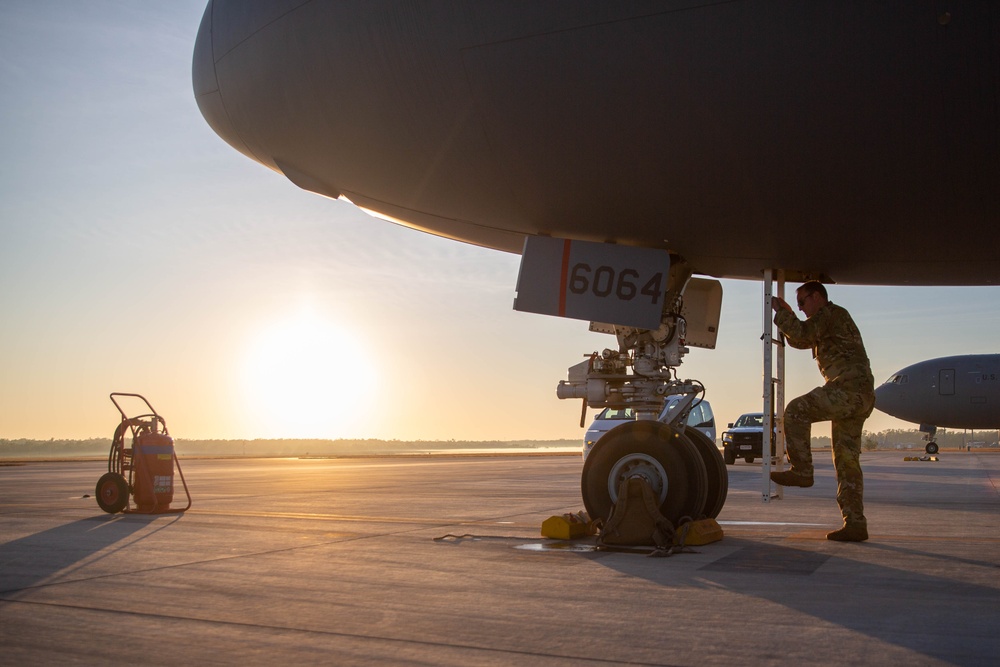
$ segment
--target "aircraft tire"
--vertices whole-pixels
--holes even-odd
[[[716,518],[724,506],[728,492],[728,474],[725,462],[716,445],[700,431],[689,426],[685,430],[685,434],[697,449],[703,460],[707,474],[708,487],[704,513],[707,518]]]
[[[938,453],[939,447],[936,442],[931,441],[926,445],[925,450],[926,454],[930,455],[934,455]]]
[[[619,426],[611,430],[597,443],[585,462],[581,480],[581,488],[585,507],[592,518],[608,519],[622,481],[633,474],[642,474],[650,479],[654,492],[660,494],[660,514],[675,524],[683,517],[697,518],[703,513],[708,495],[708,477],[704,462],[696,447],[686,436],[667,425],[654,421],[639,421]]]
[[[101,509],[108,513],[114,514],[123,511],[127,504],[129,491],[127,482],[121,474],[114,472],[108,472],[98,480],[95,491],[97,502]]]

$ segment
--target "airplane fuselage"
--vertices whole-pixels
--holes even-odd
[[[898,371],[876,390],[876,408],[902,420],[935,427],[982,429],[1000,428],[1000,354],[979,354],[946,357],[923,361]]]
[[[851,284],[979,285],[1000,284],[1000,123],[1000,4],[971,0],[946,8],[930,3],[866,0],[705,2],[688,1],[469,2],[211,0],[195,47],[194,86],[200,110],[218,134],[237,149],[306,189],[350,201],[417,229],[505,251],[520,252],[527,234],[667,249],[686,259],[697,274],[756,279],[770,267]]]

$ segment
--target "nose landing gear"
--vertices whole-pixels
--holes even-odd
[[[672,265],[659,329],[649,330],[620,325],[591,323],[591,330],[616,335],[620,348],[590,355],[588,360],[569,369],[569,379],[560,383],[556,394],[561,398],[581,398],[585,407],[632,407],[638,420],[616,427],[601,438],[586,458],[581,481],[584,504],[591,517],[608,518],[623,482],[632,477],[642,477],[659,499],[661,515],[675,523],[686,517],[692,520],[717,517],[724,504],[728,490],[728,474],[717,446],[697,430],[686,425],[689,412],[699,401],[705,387],[695,381],[676,379],[675,372],[690,345],[714,348],[721,302],[721,283],[692,277],[681,261]],[[659,416],[669,397],[679,395],[683,397],[666,416]]]

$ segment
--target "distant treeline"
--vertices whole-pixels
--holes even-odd
[[[307,456],[348,456],[414,454],[453,450],[491,450],[572,448],[580,445],[580,440],[456,441],[416,441],[361,439],[341,439],[335,440],[311,439],[200,440],[177,438],[174,443],[178,456],[260,457]],[[110,438],[93,438],[84,440],[51,439],[47,440],[13,439],[0,439],[0,458],[61,457],[100,457],[108,455],[111,444]]]
[[[938,429],[933,440],[942,448],[964,448],[968,445],[973,445],[987,446],[996,445],[1000,437],[997,430],[980,430],[970,431],[946,429]],[[905,448],[912,445],[914,449],[922,449],[926,443],[925,434],[917,430],[891,429],[877,433],[865,433],[865,439],[875,440],[875,449],[890,449]]]
[[[411,441],[367,439],[278,439],[220,440],[175,439],[175,446],[178,456],[242,457],[327,456],[348,456],[416,454],[454,450],[480,450],[489,451],[527,449],[577,448],[582,444],[580,439],[495,441],[430,440]],[[63,457],[107,457],[111,443],[110,438],[92,438],[83,440],[56,439],[44,440],[18,439],[0,439],[0,458]],[[876,433],[866,432],[864,437],[866,450],[907,448],[922,449],[925,443],[924,434],[916,430],[893,429]],[[991,446],[1000,440],[997,430],[968,432],[939,429],[935,439],[941,448],[963,448],[969,445]],[[831,448],[830,437],[812,437],[812,448]]]
[[[879,432],[863,432],[863,446],[866,451],[905,449],[909,448],[923,450],[927,442],[924,433],[918,430],[891,429]],[[964,449],[967,445],[996,446],[1000,436],[997,430],[969,431],[938,429],[934,439],[941,448]],[[827,436],[816,436],[811,439],[811,448],[816,449],[831,449],[831,438]]]

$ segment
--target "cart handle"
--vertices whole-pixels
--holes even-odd
[[[141,395],[132,393],[128,393],[112,392],[109,397],[122,416],[123,421],[127,421],[130,419],[115,399],[116,396],[121,397],[135,397],[141,399],[148,407],[152,415],[162,421],[162,417],[156,413],[156,411],[145,397]]]

